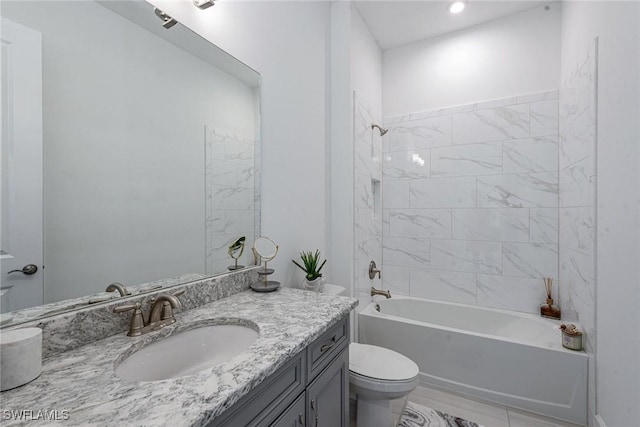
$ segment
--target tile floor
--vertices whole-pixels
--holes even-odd
[[[577,425],[560,421],[529,413],[509,408],[505,406],[463,397],[459,395],[425,387],[419,386],[406,398],[392,401],[392,408],[396,425],[407,400],[412,402],[475,422],[486,427],[578,427]],[[350,425],[355,426],[353,418]]]

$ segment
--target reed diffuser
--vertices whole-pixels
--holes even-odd
[[[547,296],[546,304],[542,304],[540,307],[541,316],[549,318],[557,319],[561,319],[561,312],[559,307],[555,305],[552,296],[552,288],[553,278],[544,278],[544,282]]]

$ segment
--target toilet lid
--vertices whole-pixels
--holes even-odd
[[[417,376],[419,372],[418,366],[410,359],[399,353],[383,347],[357,343],[351,343],[349,349],[349,369],[354,373],[376,379],[391,381],[401,381],[411,379]]]

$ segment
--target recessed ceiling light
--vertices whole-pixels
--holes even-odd
[[[454,14],[460,13],[465,7],[465,2],[461,1],[455,1],[451,3],[449,7],[449,11]]]

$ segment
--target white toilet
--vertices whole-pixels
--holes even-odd
[[[322,289],[321,293],[332,295],[346,295],[346,289],[342,286],[337,285],[333,284],[325,284]]]
[[[399,353],[383,347],[357,343],[351,343],[349,349],[349,369],[350,383],[357,396],[357,427],[390,427],[393,423],[391,407],[391,400],[403,397],[410,393],[417,387],[419,369],[415,362]]]
[[[377,346],[357,343],[351,343],[349,349],[349,376],[350,386],[357,396],[357,427],[390,427],[393,423],[391,400],[403,397],[410,393],[417,387],[419,369],[415,362],[401,354],[386,348]],[[321,292],[334,295],[346,295],[346,289],[341,286],[327,283]]]

